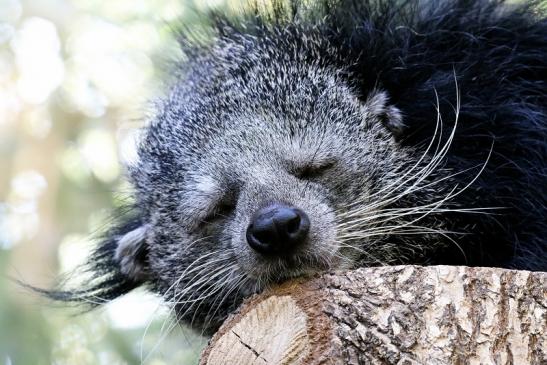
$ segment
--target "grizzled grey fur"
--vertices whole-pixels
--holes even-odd
[[[145,130],[137,162],[128,169],[137,202],[105,238],[89,262],[95,278],[83,289],[49,293],[59,299],[82,301],[98,296],[108,301],[144,283],[174,307],[179,319],[208,334],[246,297],[286,278],[362,266],[409,263],[486,265],[539,270],[546,270],[546,87],[547,25],[539,4],[509,6],[500,1],[396,1],[322,1],[310,7],[297,4],[230,19],[212,15],[215,32],[212,42],[203,43],[181,36],[186,58],[177,65],[171,88]],[[296,206],[307,214],[311,223],[307,241],[289,257],[265,257],[248,246],[245,234],[254,213],[273,202]]]

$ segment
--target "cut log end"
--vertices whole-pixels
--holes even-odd
[[[309,341],[307,333],[307,315],[290,296],[274,296],[265,299],[256,305],[247,313],[228,331],[223,335],[212,349],[207,361],[208,365],[234,363],[245,364],[298,363],[306,356],[309,349]]]
[[[359,269],[344,273],[328,274],[306,281],[301,280],[286,284],[255,297],[245,303],[239,311],[222,326],[202,355],[201,364],[213,365],[228,364],[452,364],[547,364],[547,274],[497,269],[440,266],[434,267],[401,266]]]

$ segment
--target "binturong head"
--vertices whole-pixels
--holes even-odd
[[[236,305],[243,297],[290,278],[354,266],[363,256],[363,240],[350,234],[354,229],[350,212],[363,209],[374,191],[383,188],[407,159],[405,150],[397,145],[395,131],[402,128],[402,117],[398,109],[389,103],[388,94],[375,88],[361,98],[341,72],[318,59],[310,58],[309,52],[324,52],[312,39],[305,54],[296,42],[286,44],[278,37],[258,42],[248,49],[233,41],[220,38],[207,55],[198,57],[189,63],[181,81],[175,84],[147,129],[141,142],[138,161],[130,167],[130,177],[136,189],[137,205],[142,225],[120,237],[116,251],[116,258],[122,273],[136,281],[148,282],[169,301],[176,303],[179,316],[199,327],[219,324],[215,318],[225,317],[226,307]],[[378,248],[367,263],[371,265],[389,260]]]

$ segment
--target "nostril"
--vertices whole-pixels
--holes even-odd
[[[297,208],[293,208],[296,215],[296,218],[290,222],[290,223],[287,227],[287,231],[290,235],[291,238],[294,242],[299,243],[305,240],[309,232],[310,226],[310,220],[305,212]]]
[[[294,234],[298,232],[300,228],[301,219],[298,215],[288,221],[286,225],[286,232],[290,234]]]
[[[246,236],[248,244],[256,251],[266,255],[272,254],[275,250],[276,246],[274,243],[277,235],[273,221],[269,220],[270,224],[263,224],[266,222],[262,221],[258,222],[259,224],[251,223],[248,227],[246,232]]]
[[[272,238],[273,232],[264,230],[252,230],[252,234],[255,239],[262,244],[268,244],[268,243]]]

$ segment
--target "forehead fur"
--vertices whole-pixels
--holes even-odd
[[[304,126],[308,130],[316,125],[327,122],[334,123],[344,114],[346,122],[359,123],[359,118],[355,117],[361,107],[342,71],[333,69],[314,53],[319,46],[311,41],[299,47],[293,44],[294,50],[290,52],[277,42],[248,39],[230,40],[219,37],[208,53],[189,61],[180,81],[175,84],[169,97],[164,100],[160,111],[149,127],[146,142],[140,152],[144,160],[149,157],[168,162],[182,158],[190,158],[203,149],[222,133],[226,139],[235,130],[249,130],[260,123],[267,130],[277,127],[290,132],[297,132],[292,129]],[[335,104],[340,108],[348,109],[345,113],[331,113],[327,106]]]

